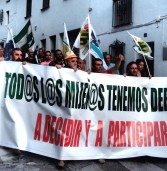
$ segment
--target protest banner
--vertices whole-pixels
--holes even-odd
[[[82,71],[73,72],[74,70],[65,68],[59,69],[52,67],[31,64],[23,65],[21,62],[0,62],[0,106],[0,145],[27,151],[46,156],[58,159],[69,160],[94,159],[102,158],[113,159],[143,156],[167,157],[166,151],[167,147],[167,117],[166,113],[167,109],[167,83],[165,77],[141,78],[143,77],[125,77],[121,75],[102,74],[94,73],[88,74]]]

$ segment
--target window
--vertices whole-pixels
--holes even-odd
[[[71,47],[73,45],[77,37],[79,32],[80,32],[80,27],[79,29],[75,29],[75,30],[68,31],[68,35]],[[60,35],[63,41],[63,37],[64,33],[61,33]]]
[[[125,43],[124,42],[120,42],[120,41],[116,39],[111,45],[110,43],[109,49],[109,53],[112,57],[112,62],[115,63],[117,58],[119,54],[123,54],[124,56],[125,48]],[[122,61],[121,66],[119,68],[119,73],[122,75],[124,72],[124,61]]]
[[[3,18],[3,10],[0,10],[0,23],[2,26]]]
[[[154,57],[153,59],[153,60],[150,60],[146,58],[147,64],[150,71],[150,73],[153,77],[154,75]],[[154,56],[155,42],[147,42],[147,43],[150,47],[152,51],[151,55],[153,58]],[[143,56],[142,55],[142,57],[143,57]]]
[[[50,0],[43,0],[43,8],[40,10],[42,11],[49,8]]]
[[[7,20],[7,24],[9,24],[9,11],[6,11],[7,18],[6,16]]]
[[[163,47],[163,60],[167,60],[167,47]]]
[[[42,48],[46,49],[46,39],[42,39],[41,42],[41,47],[44,47]]]
[[[4,48],[4,42],[0,42],[0,48]]]
[[[32,5],[32,0],[27,0],[26,14],[26,17],[24,18],[28,18],[31,17],[31,13]]]
[[[124,26],[122,25],[132,24],[132,0],[113,0],[113,25],[112,23],[113,27]]]
[[[51,51],[52,54],[53,56],[56,49],[56,35],[52,35],[54,36],[50,36],[50,39]]]

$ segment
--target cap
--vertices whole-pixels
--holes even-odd
[[[67,51],[65,56],[64,60],[76,57],[77,59],[77,57],[74,53],[73,51]]]

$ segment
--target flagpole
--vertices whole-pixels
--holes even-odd
[[[90,70],[91,72],[92,68],[91,66],[92,64],[92,57],[90,52],[91,44],[90,46],[91,36],[91,29],[90,18],[88,14],[88,25],[89,39],[89,47],[88,60],[88,70]]]
[[[150,71],[146,60],[146,58],[144,54],[143,53],[143,57],[145,61],[148,72],[150,79],[151,77]],[[141,49],[140,48],[140,50],[141,50]]]
[[[34,43],[32,47],[31,48],[34,52],[34,56],[36,60],[37,64],[39,64],[39,60],[37,56],[37,50],[35,42],[35,41],[34,39]],[[32,31],[32,35],[34,35],[32,26],[31,22],[32,24],[31,19],[32,18],[29,18],[31,30]]]
[[[32,24],[31,19],[32,18],[29,18],[31,30],[33,35],[34,35],[33,28],[31,22]],[[36,44],[35,46],[35,41],[34,39],[34,43],[33,47],[30,48],[34,51],[35,51],[36,47],[35,48]],[[37,62],[38,62],[38,61],[37,60]]]
[[[64,21],[64,29],[63,42],[63,54],[65,55],[67,51],[71,51],[73,49],[71,49],[68,35],[66,25]]]

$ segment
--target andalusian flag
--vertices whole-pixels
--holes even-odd
[[[71,51],[71,49],[68,36],[66,26],[64,22],[64,30],[63,43],[63,54],[65,55],[67,51]]]
[[[135,43],[135,46],[133,47],[136,52],[138,52],[138,53],[143,55],[149,59],[153,59],[153,57],[151,55],[152,51],[150,47],[145,41],[138,37],[133,35],[128,32],[128,33],[132,38]]]
[[[35,44],[33,34],[30,20],[29,19],[27,23],[24,27],[18,34],[18,35],[15,36],[14,41],[17,48],[21,48],[22,51],[25,52],[29,49],[35,50]]]

